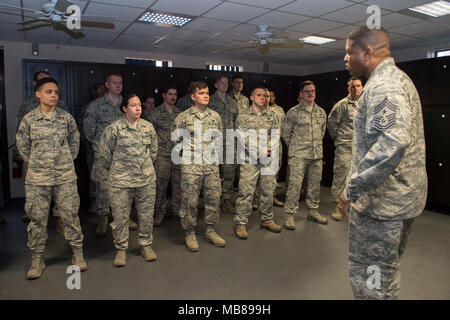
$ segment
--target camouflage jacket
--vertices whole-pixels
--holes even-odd
[[[19,110],[17,115],[16,132],[17,133],[19,127],[22,120],[25,115],[40,105],[40,101],[33,93],[33,95],[23,100],[20,106],[19,105]],[[66,111],[69,112],[68,108],[62,99],[58,99],[58,101],[56,107],[57,107]]]
[[[219,157],[214,151],[210,152],[206,150],[209,144],[214,144],[222,146],[222,140],[218,141],[215,139],[208,141],[201,139],[201,150],[197,150],[194,139],[194,129],[199,130],[198,126],[201,125],[203,136],[207,130],[218,130],[218,132],[222,133],[222,121],[220,115],[216,112],[207,107],[204,112],[199,111],[193,105],[191,108],[179,114],[175,120],[175,130],[186,130],[190,137],[187,141],[183,138],[183,143],[191,152],[191,164],[182,164],[181,167],[182,172],[187,172],[197,174],[201,174],[214,172],[218,170],[218,163],[210,163],[203,161],[203,155],[207,154],[211,154],[212,157]],[[196,163],[198,161],[201,163]]]
[[[151,115],[154,110],[155,109],[151,110],[143,109],[141,114],[141,118],[142,118],[147,121],[150,122],[151,122]]]
[[[245,152],[245,162],[249,164],[249,155],[259,155],[266,150],[259,150],[259,144],[262,143],[261,138],[262,131],[266,129],[267,141],[266,148],[272,148],[271,152],[272,156],[278,153],[279,143],[273,143],[271,139],[274,132],[271,130],[277,130],[276,134],[280,137],[280,130],[279,119],[276,113],[271,108],[263,108],[260,114],[257,114],[250,105],[248,112],[243,114],[239,114],[237,121],[237,126],[239,137],[238,142],[244,144]],[[246,137],[251,131],[249,130],[255,130],[257,139],[253,145]],[[278,138],[276,142],[280,142]]]
[[[171,134],[174,128],[174,122],[176,118],[180,112],[176,107],[170,113],[166,108],[163,103],[152,111],[150,119],[153,126],[156,131],[158,138],[158,155],[167,156],[171,156],[172,145],[171,138]]]
[[[355,101],[351,100],[350,94],[347,97],[342,99],[334,105],[328,117],[328,121],[327,125],[330,135],[334,142],[335,147],[343,144],[348,145],[351,147],[353,135],[353,115],[357,104],[357,100]]]
[[[100,140],[102,134],[105,128],[109,125],[121,118],[123,114],[120,110],[120,106],[122,102],[122,96],[116,105],[112,103],[107,94],[91,102],[88,107],[83,121],[84,134],[86,139],[93,145],[94,152],[98,152],[98,144]]]
[[[238,113],[239,114],[246,113],[249,111],[250,105],[249,99],[244,95],[241,93],[237,99],[236,97],[234,96],[232,89],[228,94],[235,103],[237,107]]]
[[[285,113],[282,107],[281,107],[277,105],[275,103],[273,107],[270,107],[276,114],[277,115],[279,120],[279,125],[281,129],[283,122],[285,118]]]
[[[225,139],[225,129],[235,129],[235,125],[237,117],[238,111],[237,106],[235,100],[228,95],[225,95],[225,101],[221,100],[219,96],[217,91],[212,95],[211,95],[208,107],[218,113],[222,119],[223,133]]]
[[[157,135],[151,123],[143,119],[139,119],[136,127],[131,126],[125,116],[121,116],[123,117],[107,127],[102,135],[99,145],[98,157],[93,170],[92,174],[94,181],[101,181],[108,178],[111,186],[124,188],[139,187],[147,185],[156,179],[153,163],[156,159],[158,147]]]
[[[315,103],[312,107],[307,107],[302,101],[299,104],[291,108],[287,113],[282,126],[282,137],[288,147],[288,154],[289,158],[293,157],[303,159],[321,159],[323,156],[323,139],[326,128],[326,112]]]
[[[354,209],[375,219],[384,220],[400,220],[413,218],[421,214],[425,205],[427,193],[427,179],[425,161],[425,147],[422,110],[419,95],[411,79],[402,71],[396,67],[393,58],[387,58],[379,64],[371,74],[358,101],[358,105],[354,115],[354,131],[352,163],[344,193],[351,202]]]
[[[57,107],[55,109],[54,115],[44,114],[39,107],[38,107],[25,115],[19,127],[16,137],[16,142],[19,153],[28,164],[28,169],[25,182],[26,184],[43,186],[53,186],[62,184],[73,181],[77,179],[74,166],[74,160],[78,154],[80,142],[80,136],[74,118],[67,112]]]
[[[185,111],[194,105],[195,102],[193,101],[191,97],[191,93],[189,93],[177,100],[176,106],[179,111],[181,112]]]

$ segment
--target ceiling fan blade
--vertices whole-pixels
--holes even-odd
[[[113,19],[111,19],[108,21],[97,21],[93,19],[91,20],[86,20],[84,16],[82,16],[81,19],[81,26],[84,27],[102,28],[107,29],[113,29],[115,28],[115,24],[113,22],[109,22]]]
[[[28,11],[38,14],[43,13],[40,11],[36,11],[38,10],[31,9],[15,6],[5,4],[1,4],[0,2],[0,6],[10,7],[11,8],[18,9],[26,11]]]
[[[265,45],[261,45],[260,47],[259,45],[259,51],[261,54],[265,54],[269,52],[269,46]]]
[[[47,23],[45,24],[36,25],[29,27],[16,30],[19,31],[28,31],[42,27],[49,26],[53,25],[51,23]]]
[[[238,47],[221,49],[213,51],[211,52],[214,53],[222,52],[224,51],[229,52],[241,50],[246,49],[253,48],[257,48],[258,46],[257,44],[253,44],[253,45]]]
[[[81,32],[75,32],[68,29],[65,25],[59,23],[54,25],[54,29],[58,31],[63,31],[71,37],[75,39],[79,39],[85,37],[85,35]]]
[[[24,20],[26,21],[17,22],[17,24],[19,24],[23,25],[39,21],[48,21],[51,19],[47,18],[36,18],[38,19]]]
[[[282,31],[274,33],[271,37],[277,39],[287,39],[289,36],[289,32],[285,31]]]
[[[280,48],[290,48],[294,49],[299,48],[303,48],[304,44],[303,42],[286,42],[284,43],[275,43],[270,45],[271,47]]]
[[[70,1],[66,0],[58,0],[55,5],[54,9],[60,12],[67,12],[67,8],[72,5],[74,5],[75,4]]]
[[[247,43],[251,41],[253,40],[249,38],[247,38],[247,40],[240,39],[236,38],[232,38],[233,41],[238,42]]]

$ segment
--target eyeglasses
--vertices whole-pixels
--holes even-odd
[[[304,93],[308,93],[312,94],[316,93],[316,90],[305,90],[301,91]]]

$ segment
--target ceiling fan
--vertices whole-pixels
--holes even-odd
[[[268,25],[259,25],[258,27],[259,31],[254,34],[250,40],[244,40],[236,38],[233,38],[233,41],[238,42],[246,43],[249,45],[222,50],[219,51],[232,51],[245,49],[252,48],[257,48],[261,54],[265,54],[269,52],[270,48],[303,48],[303,40],[299,40],[289,39],[289,33],[285,31],[274,33],[268,31]]]
[[[0,6],[12,8],[34,13],[34,14],[39,15],[33,19],[17,22],[23,27],[17,31],[26,31],[42,27],[49,26],[53,27],[54,30],[61,30],[65,32],[71,37],[76,39],[84,37],[84,34],[76,29],[69,29],[67,22],[73,20],[72,14],[75,14],[74,11],[70,11],[69,7],[75,4],[68,0],[49,0],[49,2],[43,4],[41,10],[42,11],[37,10],[14,6],[6,4],[0,3]],[[114,29],[115,26],[112,18],[100,17],[95,16],[81,15],[80,20],[80,26],[99,28]],[[33,24],[37,22],[42,22],[39,24]],[[31,24],[31,26],[25,26]]]

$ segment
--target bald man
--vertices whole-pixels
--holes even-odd
[[[390,54],[388,32],[383,29],[369,29],[363,25],[351,32],[346,41],[346,54],[344,60],[347,68],[352,76],[363,76],[369,78],[354,110],[354,132],[351,167],[344,190],[340,198],[339,206],[342,214],[347,217],[347,211],[351,206],[349,228],[349,275],[354,295],[358,299],[398,299],[400,284],[399,260],[404,251],[414,218],[420,215],[424,209],[427,195],[427,178],[425,166],[425,147],[422,112],[419,95],[410,78],[396,66]]]

